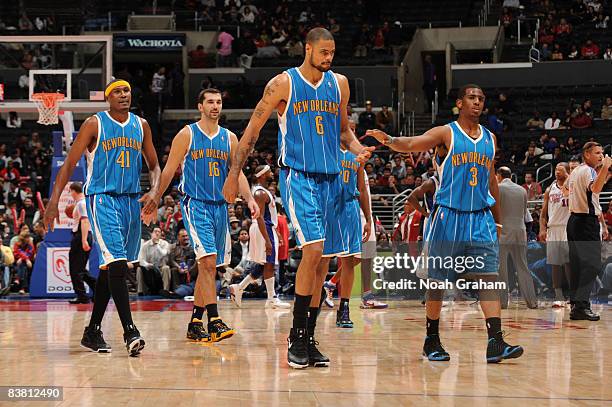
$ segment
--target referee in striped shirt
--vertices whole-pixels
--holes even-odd
[[[609,169],[612,164],[612,159],[608,156],[604,157],[602,145],[595,142],[587,142],[583,148],[583,163],[572,171],[569,178],[569,208],[571,213],[567,226],[571,272],[570,291],[570,300],[572,307],[570,314],[570,320],[581,320],[598,321],[601,317],[591,311],[589,296],[595,280],[601,268],[601,234],[599,218],[601,214],[601,207],[599,201],[599,194],[609,178]],[[604,232],[604,239],[607,235],[607,228]]]

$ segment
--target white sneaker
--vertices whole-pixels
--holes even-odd
[[[281,301],[279,298],[275,298],[271,299],[267,299],[265,305],[266,309],[270,308],[275,309],[287,309],[291,308],[291,304],[286,302]]]
[[[230,298],[233,303],[239,308],[241,308],[241,303],[242,299],[243,291],[238,285],[239,284],[233,284],[229,286],[230,294]]]
[[[334,308],[333,293],[336,288],[336,286],[328,281],[326,281],[323,286],[325,293],[326,293],[326,297],[324,301],[325,305],[329,307],[330,308]]]
[[[565,308],[565,301],[554,301],[552,307],[553,308]]]

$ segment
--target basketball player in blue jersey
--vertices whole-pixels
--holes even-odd
[[[354,280],[354,268],[359,263],[362,250],[362,243],[367,242],[370,236],[371,213],[369,192],[365,184],[365,171],[362,164],[357,161],[356,155],[342,148],[340,154],[342,194],[343,202],[341,206],[342,210],[340,217],[345,242],[347,242],[348,251],[340,256],[341,265],[340,288],[340,305],[337,312],[336,325],[343,328],[353,328],[353,323],[350,318],[349,303]],[[362,226],[360,208],[366,216],[366,221]]]
[[[478,123],[486,99],[480,86],[471,84],[461,87],[456,104],[460,112],[458,120],[447,125],[433,128],[420,136],[394,138],[379,130],[370,130],[366,133],[396,151],[403,152],[425,151],[438,146],[446,146],[448,153],[439,167],[440,183],[436,196],[434,208],[425,238],[426,270],[430,281],[447,281],[453,283],[458,279],[474,279],[478,286],[480,303],[484,314],[489,338],[486,357],[488,363],[496,363],[506,359],[519,358],[523,352],[523,347],[509,345],[504,340],[501,328],[501,311],[498,291],[493,289],[498,273],[498,237],[501,229],[499,209],[499,192],[494,169],[496,138],[491,132]],[[438,326],[443,294],[443,289],[428,289],[426,302],[427,334],[423,350],[424,356],[433,361],[447,361],[451,358],[441,345]],[[451,256],[454,267],[449,267],[434,259]],[[456,271],[461,263],[465,268],[465,273]]]
[[[347,77],[329,71],[335,52],[335,44],[332,34],[324,28],[314,28],[307,34],[304,60],[301,66],[290,69],[276,76],[268,83],[243,135],[223,190],[226,200],[231,203],[236,198],[239,173],[259,137],[259,133],[273,111],[277,111],[279,124],[278,147],[281,172],[279,183],[284,206],[295,229],[299,246],[303,252],[296,278],[293,323],[289,338],[288,363],[292,368],[304,368],[308,366],[329,366],[329,359],[318,351],[314,337],[314,331],[320,303],[320,298],[328,264],[331,257],[345,252],[338,216],[341,192],[339,157],[341,139],[348,150],[357,155],[357,161],[363,163],[370,157],[373,147],[365,147],[361,145],[348,125],[347,109],[350,93]]]
[[[54,220],[58,220],[58,202],[65,186],[84,152],[87,159],[87,179],[85,187],[88,214],[99,253],[100,271],[95,291],[94,305],[89,325],[85,331],[80,345],[95,352],[110,352],[111,348],[104,340],[100,327],[108,303],[112,295],[124,330],[124,341],[130,356],[137,356],[146,344],[132,321],[126,278],[129,263],[134,264],[138,262],[141,237],[140,188],[140,178],[143,156],[147,164],[151,181],[151,193],[156,193],[160,170],[156,153],[152,141],[151,130],[146,120],[129,112],[131,101],[131,88],[129,83],[123,80],[114,80],[105,88],[105,96],[110,110],[97,113],[83,123],[66,159],[57,175],[50,200],[44,213],[44,223],[54,229]]]
[[[179,166],[183,169],[178,190],[182,194],[181,205],[184,223],[189,235],[198,263],[198,276],[195,287],[193,312],[187,330],[187,338],[193,341],[204,342],[217,342],[233,336],[235,331],[227,326],[218,315],[215,279],[217,267],[229,264],[231,249],[231,241],[229,229],[228,207],[222,193],[222,187],[228,173],[232,155],[238,143],[235,134],[218,124],[222,108],[222,100],[220,90],[210,88],[202,90],[198,96],[198,109],[202,115],[200,120],[181,129],[173,140],[168,160],[164,168],[155,194],[147,194],[144,198],[143,217],[155,216],[157,205],[173,178]],[[241,173],[239,179],[241,195],[247,200],[251,214],[256,218],[259,214],[259,209],[252,197],[246,177]],[[203,312],[207,311],[208,325],[208,332],[203,328]]]

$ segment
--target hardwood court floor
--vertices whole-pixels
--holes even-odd
[[[137,301],[132,304],[136,323],[148,344],[140,358],[129,358],[122,344],[120,323],[114,310],[106,316],[103,326],[105,337],[113,347],[113,354],[91,354],[78,346],[90,309],[88,305],[71,306],[60,301],[0,301],[0,385],[52,385],[64,387],[64,401],[53,404],[63,406],[233,406],[314,405],[337,406],[413,406],[431,405],[454,406],[595,406],[612,404],[612,309],[605,304],[593,307],[603,315],[598,323],[568,321],[568,310],[514,308],[503,313],[508,343],[524,345],[525,353],[520,359],[495,365],[485,363],[486,333],[479,308],[463,303],[444,308],[441,326],[443,343],[451,355],[451,361],[435,363],[421,360],[420,355],[424,335],[423,308],[418,302],[393,302],[388,310],[359,310],[354,303],[351,315],[356,327],[350,330],[335,328],[335,311],[324,310],[319,318],[318,337],[320,347],[332,360],[331,367],[294,370],[286,366],[286,338],[290,322],[290,313],[263,309],[263,301],[243,301],[243,309],[236,309],[227,301],[221,301],[220,311],[225,320],[239,331],[237,336],[217,344],[189,344],[183,337],[191,303],[168,301]],[[0,401],[1,406],[25,405]],[[49,405],[53,403],[32,402],[26,405]]]

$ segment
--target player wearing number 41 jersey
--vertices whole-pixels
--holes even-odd
[[[487,362],[492,363],[521,356],[523,352],[522,347],[509,345],[504,340],[501,328],[501,307],[496,283],[498,271],[498,237],[500,229],[499,192],[494,169],[495,147],[496,140],[493,134],[478,123],[484,106],[485,96],[479,85],[464,85],[459,91],[456,104],[460,112],[458,120],[445,126],[436,127],[419,136],[394,138],[378,130],[365,132],[394,150],[401,152],[425,151],[437,147],[445,147],[448,153],[438,168],[440,184],[435,196],[435,204],[425,237],[424,256],[426,278],[452,282],[460,278],[474,279],[478,282],[480,304],[485,316],[489,339],[486,356]],[[439,335],[439,320],[442,303],[443,289],[428,289],[426,304],[426,337],[422,354],[431,361],[447,361],[451,358],[442,346]],[[452,265],[443,264],[435,259],[449,257],[453,260]],[[462,273],[459,265],[466,266]]]
[[[99,251],[100,271],[96,285],[93,309],[90,322],[83,335],[81,345],[95,352],[110,352],[110,346],[105,342],[100,328],[106,307],[112,296],[124,330],[124,341],[130,356],[137,356],[146,344],[132,321],[126,279],[128,268],[139,260],[141,218],[139,197],[142,160],[143,156],[150,171],[151,193],[157,193],[157,183],[160,170],[152,140],[150,127],[145,120],[129,112],[131,100],[131,88],[129,83],[123,80],[114,80],[106,87],[105,95],[110,107],[109,111],[100,112],[85,121],[62,167],[58,173],[44,219],[45,225],[50,225],[57,216],[57,206],[62,191],[81,156],[85,152],[87,160],[87,180],[85,186],[88,215],[95,240]]]
[[[307,34],[304,60],[302,65],[279,74],[268,83],[240,142],[236,158],[224,187],[224,194],[229,202],[236,198],[238,174],[259,137],[259,132],[273,111],[277,111],[279,126],[278,147],[281,172],[279,183],[284,206],[296,232],[298,244],[302,250],[302,257],[296,277],[293,327],[289,336],[288,364],[296,369],[311,366],[329,366],[329,359],[320,353],[316,346],[314,331],[320,306],[322,287],[330,257],[345,252],[339,218],[341,186],[339,161],[340,141],[348,150],[357,155],[357,161],[363,163],[370,157],[372,148],[366,148],[361,145],[348,125],[347,108],[350,94],[347,78],[330,70],[335,51],[335,44],[332,34],[324,28],[314,28]]]
[[[183,128],[173,140],[168,160],[161,175],[159,191],[154,195],[150,194],[144,198],[146,206],[144,215],[147,219],[156,215],[157,205],[179,166],[183,169],[178,191],[182,194],[181,205],[184,223],[197,258],[198,268],[198,276],[195,288],[193,313],[187,329],[187,338],[193,341],[204,342],[212,341],[217,342],[233,336],[235,332],[220,319],[217,308],[215,279],[216,267],[228,264],[231,247],[229,230],[228,207],[222,193],[222,188],[228,173],[233,151],[238,142],[234,133],[220,126],[218,122],[222,107],[222,100],[220,90],[210,88],[202,90],[198,96],[198,108],[202,119]],[[241,173],[238,181],[241,193],[248,203],[254,217],[258,216],[258,207],[252,197],[246,177]],[[205,310],[208,317],[208,333],[204,328],[202,318]]]

